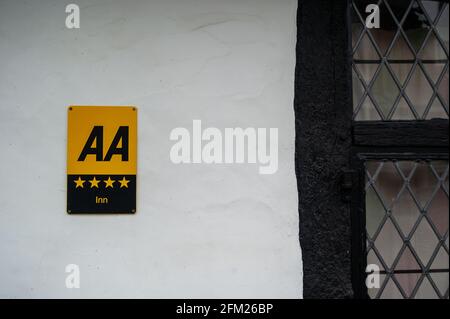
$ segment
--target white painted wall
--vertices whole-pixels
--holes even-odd
[[[81,30],[65,29],[65,1],[29,1],[0,0],[0,297],[75,297],[212,297],[297,298],[302,296],[302,268],[298,234],[297,196],[294,168],[294,121],[293,106],[295,51],[295,22],[296,0],[159,0],[139,1],[73,0],[81,7]],[[138,213],[134,215],[81,216],[65,214],[66,108],[70,105],[135,105],[139,107],[139,164]],[[257,165],[173,165],[169,158],[169,132],[177,126],[191,127],[193,119],[201,119],[203,125],[219,127],[278,127],[280,136],[279,171],[274,175],[259,175]],[[81,271],[81,289],[65,289],[65,266],[71,263],[79,264]]]

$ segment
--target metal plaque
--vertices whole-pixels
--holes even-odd
[[[137,139],[137,108],[130,106],[69,106],[68,112],[67,165],[67,213],[136,213]]]

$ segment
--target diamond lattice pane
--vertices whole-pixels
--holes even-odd
[[[437,273],[433,273],[430,275],[433,282],[436,285],[441,296],[444,296],[447,291],[448,291],[449,287],[449,273],[447,272],[441,272]]]
[[[381,255],[381,257],[389,268],[392,266],[394,261],[398,255],[403,245],[403,241],[391,220],[387,220],[377,238],[376,237],[375,245],[379,251]],[[386,249],[387,246],[390,249]]]
[[[416,273],[400,273],[394,275],[402,288],[407,297],[407,298],[411,297],[414,290],[421,276],[420,274]]]
[[[373,239],[379,226],[385,215],[385,210],[378,195],[374,190],[372,186],[366,192],[366,211],[367,209],[366,218],[366,227],[369,238]]]
[[[395,203],[392,208],[392,214],[395,219],[398,223],[402,231],[405,236],[409,235],[415,224],[417,220],[420,216],[420,212],[413,198],[410,193],[406,190],[404,190],[398,199]]]
[[[366,185],[366,223],[368,239],[367,264],[377,264],[386,277],[379,289],[369,288],[368,293],[371,298],[447,298],[448,292],[449,255],[448,250],[449,209],[448,180],[449,166],[448,161],[369,161],[365,163],[367,180]]]
[[[379,279],[379,285],[377,286],[370,287],[368,290],[368,294],[371,299],[374,299],[379,298],[380,293],[380,289],[381,287],[388,278],[386,275],[382,274],[380,274]]]
[[[433,287],[428,278],[425,277],[422,282],[415,296],[415,299],[435,299],[439,297],[436,292],[436,291]]]
[[[437,21],[436,27],[439,36],[443,41],[448,53],[449,47],[449,5],[447,4],[442,11],[441,15],[438,22]]]
[[[449,206],[448,195],[442,190],[444,189],[439,189],[433,198],[428,209],[428,214],[431,221],[441,236],[443,236],[450,229],[448,228],[449,222]]]
[[[421,118],[423,118],[423,115],[433,94],[433,90],[427,78],[424,73],[420,67],[416,67],[412,73],[412,76],[406,88],[406,93],[413,104],[414,108]],[[421,90],[417,90],[418,87]]]
[[[412,194],[418,203],[420,207],[424,209],[427,204],[431,202],[433,194],[439,185],[439,181],[433,173],[428,163],[424,162],[419,162],[416,169],[409,183]]]
[[[386,299],[399,299],[403,298],[403,297],[398,287],[392,278],[389,278],[388,281],[387,285],[385,287],[381,295],[381,298]]]
[[[435,234],[432,228],[426,219],[422,219],[422,220],[415,232],[411,240],[412,245],[423,265],[427,265],[430,261],[430,259],[438,243],[438,239]]]
[[[390,112],[394,105],[394,103],[399,94],[399,90],[391,74],[386,66],[382,64],[380,71],[377,76],[372,86],[371,91],[376,101],[379,108],[383,115],[383,118],[387,118]]]
[[[379,29],[373,28],[363,28],[368,14],[365,9],[369,2],[364,0],[355,0],[352,4],[352,30],[354,50],[353,59],[354,66],[357,66],[360,77],[365,81],[367,88],[357,85],[358,92],[353,101],[355,121],[378,120],[420,120],[436,118],[449,119],[448,45],[449,41],[448,13],[449,3],[438,1],[399,1],[389,0],[379,1],[381,16]],[[366,94],[360,90],[368,90],[373,97],[360,98]]]

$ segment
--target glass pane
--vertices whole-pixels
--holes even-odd
[[[396,229],[391,220],[387,220],[380,232],[378,237],[376,238],[375,245],[379,251],[387,267],[390,269],[394,267],[394,262],[400,251],[403,245],[402,239]],[[389,250],[384,248],[389,247]]]
[[[419,265],[410,248],[406,247],[401,255],[400,259],[395,268],[397,270],[409,270],[411,271],[420,269],[420,265]]]
[[[418,273],[398,273],[400,274],[395,274],[395,276],[399,284],[402,288],[406,296],[406,297],[410,298],[412,295],[414,290],[417,285],[419,279],[420,279],[421,275]]]
[[[394,281],[391,277],[389,277],[387,285],[385,287],[382,292],[381,297],[383,299],[401,299],[402,297],[402,295],[398,287]]]
[[[449,81],[448,77],[449,7],[448,3],[437,1],[416,0],[412,1],[400,1],[388,0],[379,2],[380,22],[380,28],[365,28],[367,0],[353,0],[352,5],[352,25],[353,67],[358,76],[353,78],[353,81],[365,80],[366,88],[359,83],[354,84],[354,97],[353,101],[354,111],[354,117],[355,121],[376,120],[405,120],[441,118],[448,119],[449,115]],[[370,98],[366,96],[365,90],[371,93]]]
[[[369,161],[365,162],[366,172],[366,227],[368,244],[367,263],[377,265],[387,280],[378,288],[369,288],[368,293],[371,298],[446,298],[449,287],[449,255],[448,251],[449,207],[448,181],[449,167],[448,161]]]
[[[424,278],[415,296],[415,299],[437,299],[438,297],[436,290],[432,285],[430,281],[427,277],[424,277]]]
[[[375,287],[373,288],[368,290],[368,294],[371,299],[375,299],[380,297],[377,296],[379,296],[380,288]],[[379,286],[383,285],[384,281],[386,280],[386,276],[383,274],[381,274],[380,277],[380,281],[381,285]]]
[[[426,220],[427,219],[422,219],[413,236],[411,240],[411,244],[412,244],[417,254],[423,265],[428,265],[431,257],[438,244],[438,239],[434,233],[430,225]]]

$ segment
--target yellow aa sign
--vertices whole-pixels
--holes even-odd
[[[137,108],[132,106],[70,106],[68,110],[67,168],[68,183],[67,188],[67,209],[69,213],[134,213],[136,209],[137,134]]]
[[[85,106],[70,106],[68,113],[68,131],[67,174],[136,174],[137,140],[137,109],[133,107]]]

